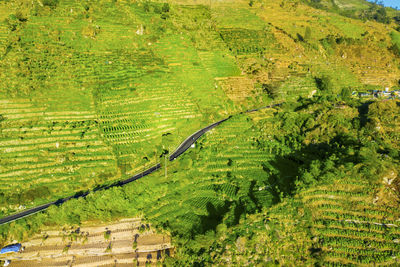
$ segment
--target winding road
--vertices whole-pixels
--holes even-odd
[[[59,205],[71,199],[81,198],[87,196],[89,193],[107,189],[117,186],[122,186],[129,183],[139,179],[152,173],[160,169],[162,165],[157,164],[142,172],[137,174],[132,177],[125,180],[119,181],[110,185],[98,187],[90,191],[83,192],[45,204],[32,208],[23,211],[0,219],[0,225],[2,225],[34,214],[44,210],[53,205]],[[199,130],[190,136],[178,146],[178,148],[169,156],[169,161],[173,161],[181,155],[188,149],[203,135],[207,132],[224,122],[230,119],[233,116],[229,116],[229,117],[214,123]],[[276,104],[262,107],[246,111],[241,113],[249,113],[258,111],[264,109],[275,107],[282,105],[281,104]]]

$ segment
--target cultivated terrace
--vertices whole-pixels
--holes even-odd
[[[51,206],[44,211],[0,226],[0,247],[15,243],[24,244],[26,251],[20,254],[0,255],[0,263],[11,259],[10,266],[51,266],[58,264],[77,266],[100,266],[108,264],[191,266],[399,266],[400,259],[400,11],[362,0],[172,0],[168,1],[122,0],[4,0],[0,2],[0,218],[56,200],[90,191],[89,195]],[[200,129],[229,116],[226,121],[205,134],[176,160],[170,162],[167,157],[190,135]],[[162,169],[123,186],[108,187],[159,163]]]

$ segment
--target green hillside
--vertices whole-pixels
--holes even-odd
[[[0,226],[0,245],[26,240],[43,229],[81,225],[87,222],[106,222],[128,217],[141,217],[159,230],[171,234],[177,252],[163,263],[169,266],[245,266],[395,266],[400,264],[400,135],[400,36],[397,11],[361,0],[310,1],[306,0],[196,1],[145,1],[8,0],[0,2],[0,217],[89,190],[106,186],[127,178],[159,162],[162,170],[124,186],[93,192],[84,198],[74,199],[31,216]],[[165,160],[191,133],[226,117],[230,118],[203,136],[182,156],[171,162]],[[245,111],[277,103],[282,105],[249,113]]]

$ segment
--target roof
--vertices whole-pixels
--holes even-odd
[[[8,253],[13,252],[19,252],[21,248],[21,244],[19,243],[15,244],[12,244],[2,248],[0,251],[0,254]]]

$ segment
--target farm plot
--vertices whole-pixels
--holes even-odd
[[[3,55],[6,51],[8,39],[8,30],[5,24],[4,23],[0,23],[0,55],[4,56]]]
[[[204,232],[215,223],[213,217],[226,213],[237,199],[246,196],[249,190],[254,192],[254,196],[260,205],[268,206],[272,200],[272,196],[269,190],[265,188],[266,174],[263,170],[262,163],[268,161],[271,157],[267,152],[259,150],[254,144],[254,139],[258,136],[259,132],[245,116],[240,116],[232,118],[207,134],[196,146],[201,147],[197,160],[191,160],[195,155],[189,151],[180,161],[180,169],[185,168],[184,172],[179,171],[168,175],[168,178],[162,176],[153,181],[139,181],[140,187],[146,188],[146,192],[143,198],[148,199],[149,195],[158,196],[150,202],[138,200],[139,209],[143,209],[145,217],[162,225],[168,225],[174,232],[187,234],[199,231]],[[175,169],[174,164],[171,168]]]
[[[208,35],[218,47],[217,51],[199,51],[188,33],[183,34],[170,32],[184,19],[185,14],[180,14],[174,24],[168,20],[163,26],[169,34],[163,34],[154,20],[161,15],[156,9],[162,6],[158,3],[150,3],[149,11],[139,4],[122,4],[118,7],[111,4],[87,5],[72,1],[62,1],[53,9],[38,9],[39,14],[22,23],[16,32],[18,41],[0,62],[3,85],[0,89],[1,98],[0,177],[2,212],[7,213],[77,192],[113,180],[122,175],[129,175],[158,160],[161,153],[172,150],[192,132],[230,113],[233,107],[222,90],[215,87],[215,77],[239,75],[239,71],[234,60],[215,30],[209,29]],[[203,7],[193,7],[193,11],[203,20],[211,21],[210,11]],[[9,41],[3,24],[0,24],[0,39]],[[182,6],[182,10],[190,8]]]
[[[321,186],[309,189],[301,193],[304,205],[311,210],[313,219],[312,233],[319,241],[323,253],[326,266],[338,266],[347,264],[356,265],[389,265],[398,263],[398,258],[400,254],[400,227],[399,223],[400,215],[397,209],[384,205],[374,204],[372,194],[373,192],[367,182],[354,181],[352,184],[350,178],[346,183],[339,179],[336,183],[329,186]]]
[[[300,96],[305,97],[311,96],[318,89],[316,85],[315,80],[311,75],[303,74],[305,75],[300,75],[296,73],[290,77],[285,81],[281,84],[280,89],[278,93],[280,98],[285,99],[296,98]]]
[[[101,88],[96,96],[97,109],[100,115],[100,122],[103,136],[115,149],[120,161],[120,165],[132,170],[136,167],[142,168],[145,163],[157,160],[162,148],[170,151],[180,143],[185,137],[212,120],[220,117],[219,113],[225,113],[228,108],[224,102],[225,96],[222,91],[214,88],[214,75],[226,75],[238,72],[234,64],[230,64],[230,69],[219,71],[213,62],[224,57],[209,58],[202,54],[203,58],[198,56],[197,51],[179,38],[167,37],[158,41],[151,50],[132,62],[121,60],[114,66],[109,67],[104,65],[97,70]],[[103,78],[113,76],[110,80],[115,82],[102,82]],[[140,70],[145,73],[137,75],[129,70]]]
[[[179,84],[173,81],[167,82],[165,76],[155,75],[152,79],[154,83],[144,84],[140,84],[137,79],[136,89],[133,94],[128,91],[108,91],[106,96],[101,97],[98,103],[98,110],[100,114],[100,122],[103,136],[108,143],[113,145],[121,162],[128,162],[133,168],[141,166],[144,157],[149,157],[152,162],[157,155],[157,147],[162,143],[162,134],[174,134],[175,139],[173,143],[164,144],[166,149],[172,150],[184,137],[189,131],[182,130],[178,138],[176,137],[178,129],[189,128],[193,129],[189,119],[201,118],[194,103],[184,96],[186,92],[181,88]],[[151,77],[146,77],[148,82]]]
[[[229,48],[230,51],[236,55],[246,55],[250,54],[261,55],[266,53],[270,53],[270,49],[274,47],[273,43],[275,42],[273,35],[269,31],[265,29],[261,30],[254,30],[239,28],[220,28],[218,30],[222,38]]]
[[[54,111],[50,110],[44,105],[29,99],[1,99],[0,113],[4,119],[1,123],[2,128],[0,134],[0,184],[3,196],[1,202],[3,214],[12,211],[21,206],[31,206],[46,201],[55,199],[95,185],[117,174],[116,161],[111,149],[102,140],[99,134],[95,112],[90,110],[90,103],[87,110],[76,110]]]
[[[245,110],[253,108],[258,105],[259,107],[263,104],[268,103],[266,99],[266,94],[259,85],[258,88],[254,81],[244,76],[237,76],[233,77],[216,78],[218,86],[220,86],[225,93],[234,103],[244,107]]]
[[[258,133],[258,129],[254,127],[248,118],[239,116],[232,118],[219,129],[215,129],[206,135],[206,138],[203,145],[210,148],[210,149],[215,155],[208,159],[203,171],[207,173],[214,174],[230,171],[234,173],[243,174],[251,170],[262,170],[261,163],[271,158],[270,156],[258,148],[255,141]]]
[[[248,7],[248,3],[242,2],[243,3],[234,2],[232,3],[216,3],[212,5],[212,14],[213,18],[216,22],[218,28],[239,28],[253,30],[262,30],[265,26],[265,22],[259,17],[253,13]]]
[[[68,230],[58,231],[54,229],[46,231],[39,235],[22,244],[26,248],[23,252],[16,254],[4,256],[0,257],[2,259],[7,259],[11,260],[11,266],[93,266],[112,264],[132,266],[134,264],[142,266],[151,263],[161,262],[167,256],[173,256],[174,249],[171,244],[171,240],[170,236],[158,234],[147,224],[142,223],[140,219],[134,218],[132,219],[124,219],[107,225],[95,226],[84,226],[77,228],[72,228]]]

